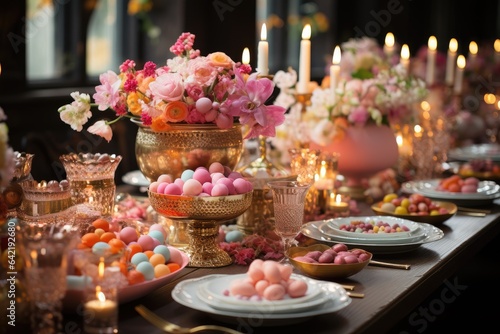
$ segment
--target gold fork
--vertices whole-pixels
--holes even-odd
[[[168,333],[182,334],[193,333],[210,330],[215,331],[219,331],[223,333],[234,334],[243,334],[240,332],[226,327],[214,325],[204,325],[191,328],[185,328],[169,322],[160,317],[144,306],[143,305],[139,305],[135,307],[135,308],[138,313],[147,320],[154,325],[159,328]]]

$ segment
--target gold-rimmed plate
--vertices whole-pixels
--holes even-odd
[[[433,225],[438,225],[443,223],[447,220],[452,217],[456,214],[458,209],[456,204],[451,202],[443,201],[431,201],[436,205],[447,210],[447,213],[443,214],[430,215],[430,214],[425,215],[411,214],[397,214],[393,212],[387,211],[381,209],[382,201],[376,203],[371,206],[371,208],[377,215],[391,216],[409,220],[416,222],[423,223],[427,223]]]

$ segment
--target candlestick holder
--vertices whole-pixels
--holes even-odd
[[[300,103],[302,107],[301,114],[303,115],[307,111],[307,107],[311,105],[311,101],[312,93],[294,93],[295,101],[296,99],[297,103]]]

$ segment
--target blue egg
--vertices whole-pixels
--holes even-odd
[[[193,178],[194,171],[190,169],[187,169],[183,171],[181,175],[181,178],[184,182],[188,180]]]
[[[108,243],[100,241],[94,244],[92,248],[92,252],[97,255],[104,255],[104,254],[107,250],[111,248],[111,247]]]
[[[148,235],[155,239],[156,239],[161,243],[159,244],[163,244],[165,243],[165,239],[163,233],[159,231],[153,230],[154,231],[149,231]]]
[[[245,235],[240,231],[238,230],[227,231],[225,238],[226,242],[238,242],[243,240]]]
[[[155,247],[153,251],[155,253],[162,254],[167,262],[171,261],[170,260],[170,249],[165,245],[159,245]]]
[[[149,262],[141,262],[136,266],[136,270],[140,272],[144,275],[146,281],[148,281],[154,279],[155,275],[154,270],[154,266]]]
[[[131,259],[131,263],[136,266],[142,262],[149,262],[149,259],[147,255],[142,252],[137,252],[139,253],[134,254]]]

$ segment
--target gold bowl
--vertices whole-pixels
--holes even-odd
[[[410,220],[415,222],[426,223],[433,225],[437,225],[441,224],[450,218],[454,216],[457,212],[457,207],[454,203],[450,202],[442,201],[434,201],[431,203],[438,205],[439,207],[447,209],[448,213],[444,214],[431,215],[397,214],[393,212],[385,211],[380,208],[383,202],[378,202],[372,205],[371,208],[376,214],[386,216],[391,216],[400,218]]]
[[[186,224],[186,231],[188,240],[188,244],[183,251],[187,253],[190,259],[189,267],[220,267],[229,265],[233,262],[230,256],[218,246],[216,241],[219,233],[219,228],[218,224],[235,218],[241,215],[250,207],[253,195],[253,191],[243,194],[224,196],[193,196],[171,195],[162,194],[148,191],[148,195],[152,208],[159,214],[180,223]]]
[[[323,252],[332,247],[324,244],[316,244],[306,247],[293,247],[289,249],[287,256],[294,267],[303,273],[311,277],[319,279],[330,279],[347,278],[363,270],[369,263],[372,257],[372,253],[359,249],[363,252],[369,255],[368,260],[359,263],[349,264],[318,263],[308,263],[296,260],[293,258],[301,256],[313,251],[319,251]],[[350,249],[351,251],[356,249]]]

